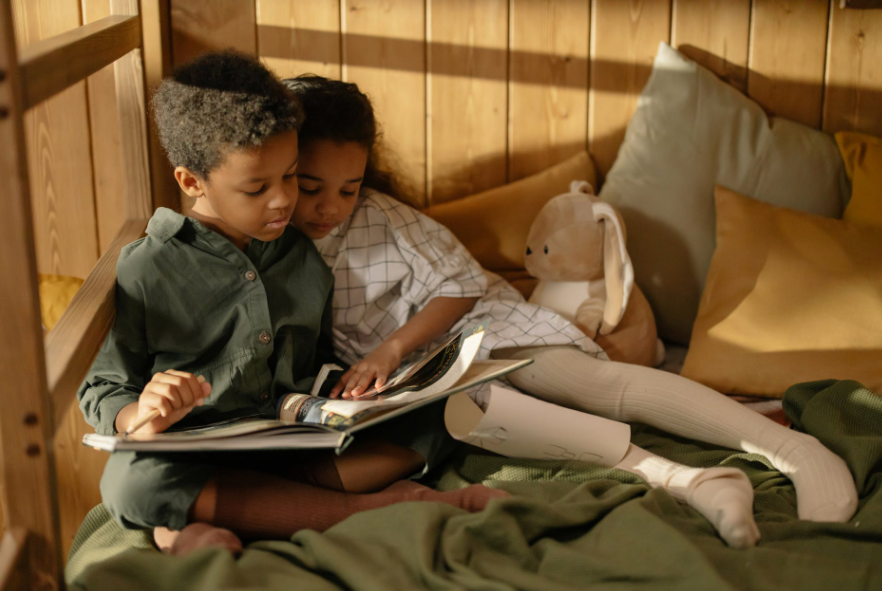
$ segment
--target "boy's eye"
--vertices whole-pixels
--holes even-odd
[[[319,188],[312,188],[312,189],[304,187],[302,185],[300,186],[299,187],[299,191],[304,194],[311,195],[318,194],[320,190]]]
[[[297,177],[297,173],[295,172],[283,176],[284,181],[285,180],[289,180],[293,179]]]
[[[265,186],[261,186],[258,190],[254,191],[255,192],[244,191],[245,194],[251,196],[258,196],[264,192],[266,188]]]
[[[341,195],[347,196],[351,196],[355,195],[355,191],[342,191],[341,189]]]

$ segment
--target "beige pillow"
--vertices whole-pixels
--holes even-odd
[[[882,394],[882,231],[762,203],[718,186],[715,192],[717,217],[716,246],[682,374],[722,392],[780,397],[789,386],[799,382],[829,378],[855,380]]]
[[[536,283],[524,270],[524,258],[527,236],[534,220],[547,201],[560,194],[568,192],[570,181],[584,179],[596,187],[596,173],[594,165],[588,153],[584,151],[541,172],[506,185],[450,202],[430,207],[424,212],[450,229],[484,267],[505,277],[527,296]]]

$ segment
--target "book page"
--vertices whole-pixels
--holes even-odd
[[[605,466],[614,466],[624,457],[630,443],[630,426],[587,413],[555,405],[492,383],[488,406],[485,412],[463,392],[449,398],[445,411],[445,423],[449,432],[456,439],[510,457],[520,458],[585,461]]]

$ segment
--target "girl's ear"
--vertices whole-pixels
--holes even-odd
[[[624,228],[618,216],[612,207],[608,203],[597,201],[593,206],[595,218],[602,224],[604,237],[603,250],[604,275],[606,290],[606,300],[603,321],[599,331],[600,334],[609,334],[620,321],[625,311],[634,282],[634,276],[633,267],[626,249]]]
[[[204,191],[202,185],[202,180],[190,170],[183,166],[177,166],[174,171],[174,176],[182,191],[190,197],[197,198],[204,196]]]

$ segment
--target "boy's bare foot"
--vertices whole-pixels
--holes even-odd
[[[217,527],[201,522],[196,522],[188,525],[179,531],[170,530],[165,528],[155,528],[154,533],[154,539],[158,547],[164,552],[179,556],[186,556],[200,548],[208,546],[215,546],[225,548],[235,556],[240,555],[243,549],[241,540],[230,530]]]
[[[453,505],[471,512],[478,512],[483,510],[492,498],[507,498],[511,495],[503,490],[494,489],[478,484],[472,485],[458,490],[441,492],[409,480],[401,480],[386,488],[384,492],[397,493],[403,496],[402,501],[418,501],[441,502]]]

